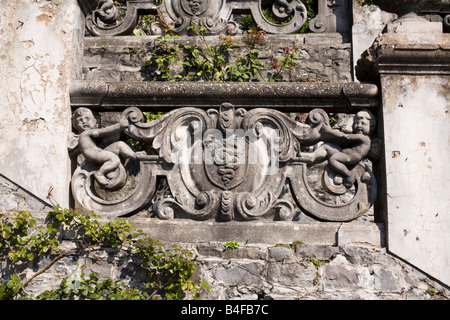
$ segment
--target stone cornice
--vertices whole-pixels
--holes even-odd
[[[362,56],[357,65],[356,70],[357,78],[361,81],[375,81],[380,74],[396,73],[399,74],[450,74],[450,35],[446,34],[432,35],[412,35],[385,33],[380,36],[374,43]]]
[[[219,102],[226,101],[232,103],[237,107],[268,107],[282,109],[288,111],[300,107],[314,107],[345,109],[350,107],[361,108],[376,106],[378,101],[378,87],[372,84],[352,83],[306,83],[301,82],[279,83],[218,83],[176,82],[122,82],[76,81],[71,86],[71,100],[72,106],[87,106],[101,110],[122,110],[131,106],[135,106],[146,109],[165,108],[169,109],[182,107],[195,106],[201,108],[209,108]]]

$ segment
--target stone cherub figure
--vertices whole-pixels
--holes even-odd
[[[354,183],[356,178],[348,168],[356,165],[370,153],[372,141],[371,136],[376,126],[376,120],[373,114],[367,110],[362,110],[355,114],[353,121],[353,133],[344,133],[338,130],[333,130],[329,124],[324,124],[320,131],[321,139],[324,143],[311,153],[301,153],[299,158],[310,164],[315,164],[327,160],[330,167],[334,172],[342,176],[337,175],[334,179],[335,184],[342,184],[349,189]]]
[[[75,128],[79,135],[74,135],[75,141],[71,147],[72,150],[78,147],[81,153],[89,163],[100,166],[98,170],[95,172],[94,176],[100,186],[105,189],[112,190],[121,188],[126,182],[126,173],[119,157],[136,160],[139,153],[134,152],[125,142],[118,140],[122,131],[129,126],[128,119],[122,118],[118,123],[102,128],[97,128],[97,121],[92,112],[89,108],[80,107],[74,111],[72,118],[73,127]]]

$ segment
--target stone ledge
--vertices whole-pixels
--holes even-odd
[[[238,83],[230,82],[222,83],[200,82],[148,82],[132,81],[128,82],[112,81],[88,81],[80,80],[73,82],[70,91],[72,107],[85,106],[92,107],[98,110],[114,110],[119,111],[131,106],[147,109],[174,108],[195,106],[199,108],[209,108],[216,106],[225,101],[234,104],[236,108],[255,107],[264,107],[279,108],[286,111],[300,107],[306,107],[313,108],[319,106],[323,108],[331,107],[346,110],[352,107],[372,107],[378,105],[379,88],[373,84],[351,83],[314,83],[300,82],[278,83]]]
[[[247,243],[270,244],[290,244],[297,240],[309,245],[337,245],[354,243],[379,247],[385,246],[385,229],[383,223],[361,223],[357,222],[349,223],[334,223],[328,222],[306,223],[274,221],[260,222],[251,221],[247,222],[232,221],[227,223],[203,221],[177,220],[166,221],[150,218],[132,218],[128,220],[138,228],[148,233],[152,238],[167,242],[198,243],[202,243],[236,241],[241,244]]]
[[[380,74],[442,75],[446,75],[450,74],[450,35],[446,34],[424,35],[412,35],[384,33],[374,41],[371,47],[364,52],[359,60],[356,67],[356,76],[361,81],[377,81]]]
[[[309,33],[307,34],[279,34],[275,35],[271,34],[266,34],[263,39],[263,43],[262,47],[271,43],[284,43],[296,40],[298,44],[333,44],[335,45],[348,43],[347,38],[338,33]],[[116,36],[112,37],[108,36],[91,36],[85,37],[85,47],[92,48],[105,48],[105,46],[112,47],[120,47],[145,48],[151,46],[160,35],[151,35],[149,36]],[[176,40],[181,43],[202,43],[202,40],[196,37],[185,37]],[[212,45],[218,44],[222,42],[218,35],[209,35],[205,37],[208,43]],[[236,35],[232,37],[235,43],[240,44],[246,44],[244,35]],[[90,0],[83,0],[87,2]]]
[[[338,237],[337,242],[339,246],[350,244],[366,245],[380,247],[386,247],[386,236],[385,227],[384,223],[344,223],[339,230],[337,236]]]
[[[201,222],[185,220],[176,220],[168,221],[153,219],[129,219],[137,228],[149,233],[151,237],[166,242],[187,242],[192,243],[225,242],[234,240],[240,243],[261,243],[272,244],[291,243],[297,240],[310,244],[322,244],[333,245],[336,241],[336,235],[341,224],[339,223],[312,223],[308,224],[287,222],[241,222],[233,221],[225,223],[205,221]]]
[[[355,221],[346,223],[328,222],[314,222],[310,223],[300,222],[270,221],[248,221],[244,222],[234,221],[227,222],[180,220],[162,220],[155,218],[148,218],[137,215],[126,219],[139,230],[149,234],[151,238],[167,243],[223,243],[229,241],[236,241],[240,244],[265,244],[269,245],[284,244],[291,244],[296,241],[300,241],[308,245],[339,245],[352,244],[366,246],[385,247],[385,223],[359,222]],[[32,213],[38,225],[43,225],[47,212]],[[109,220],[103,218],[99,220],[105,223]],[[66,234],[66,240],[70,240],[70,234]]]

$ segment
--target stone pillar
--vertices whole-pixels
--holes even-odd
[[[450,35],[442,33],[442,23],[429,22],[417,17],[397,21],[387,26],[387,32],[379,37],[358,64],[357,73],[361,81],[377,77],[381,84],[383,109],[385,176],[384,204],[387,224],[388,247],[389,251],[417,267],[445,284],[450,285],[450,176],[449,172],[450,146]]]
[[[395,15],[381,10],[377,5],[360,5],[357,0],[353,0],[353,8],[352,6],[353,14],[352,37],[352,69],[353,71],[358,60],[361,55],[374,41],[381,33],[387,23],[391,21],[395,18]]]
[[[81,77],[82,46],[84,33],[84,16],[77,0],[55,0],[51,1],[37,0],[1,0],[0,6],[0,102],[0,174],[47,203],[53,204],[57,203],[66,208],[69,204],[69,191],[70,167],[67,149],[67,135],[71,128],[71,116],[69,86],[72,80]],[[0,208],[6,210],[12,208]]]

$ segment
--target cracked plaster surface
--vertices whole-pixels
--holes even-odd
[[[386,107],[384,118],[387,174],[387,181],[389,246],[391,251],[433,275],[438,275],[444,281],[449,281],[448,270],[450,252],[448,247],[450,223],[447,212],[450,205],[449,191],[450,187],[450,177],[448,173],[448,161],[450,156],[449,105],[449,77],[416,76],[403,78],[389,77],[384,78],[385,95],[383,103]]]
[[[59,202],[66,204],[68,199],[66,182],[60,186],[56,180],[63,181],[68,173],[68,163],[65,137],[70,128],[70,106],[68,88],[71,79],[74,78],[75,62],[71,53],[76,39],[74,27],[78,22],[77,14],[78,6],[76,0],[65,1],[29,0],[5,0],[0,5],[0,90],[2,98],[0,102],[0,130],[2,137],[0,144],[0,172],[43,199],[47,196],[48,190],[52,187]]]

